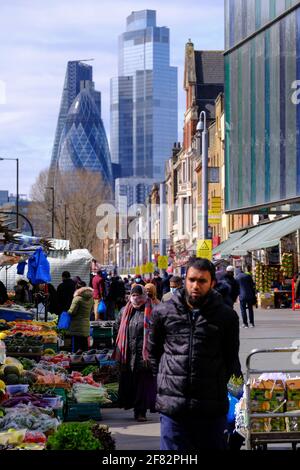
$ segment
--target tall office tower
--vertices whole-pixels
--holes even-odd
[[[127,31],[119,36],[119,75],[111,80],[111,148],[112,162],[120,165],[120,178],[127,178],[132,176],[140,178],[152,178],[157,181],[163,181],[165,161],[169,158],[173,144],[177,139],[177,68],[170,66],[169,28],[156,26],[156,12],[152,10],[144,10],[131,13],[127,20]]]
[[[103,180],[106,185],[112,186],[113,181],[111,159],[106,135],[100,112],[101,106],[101,96],[100,92],[94,90],[94,83],[88,80],[81,82],[81,89],[72,104],[68,112],[63,129],[62,129],[57,158],[57,167],[61,173],[84,169],[91,172],[96,172],[100,173]]]
[[[84,63],[77,61],[68,61],[64,84],[60,107],[52,153],[51,164],[51,169],[55,168],[57,164],[58,150],[62,131],[65,124],[68,112],[74,100],[80,91],[80,82],[84,80],[92,80],[92,67]]]

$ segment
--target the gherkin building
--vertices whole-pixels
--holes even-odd
[[[83,169],[89,171],[100,173],[105,184],[112,186],[113,180],[111,160],[108,143],[103,123],[101,117],[100,93],[94,90],[93,82],[88,80],[81,82],[81,90],[74,100],[69,110],[61,133],[58,151],[57,166],[58,170],[62,173]]]

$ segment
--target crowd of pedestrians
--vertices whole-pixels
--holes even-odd
[[[111,271],[107,272],[93,259],[89,287],[77,276],[73,278],[67,270],[62,273],[62,280],[56,291],[51,284],[35,286],[32,291],[26,282],[19,281],[15,289],[17,298],[22,302],[32,299],[39,303],[46,295],[49,311],[56,313],[68,312],[72,318],[68,333],[72,338],[72,351],[88,350],[90,330],[90,320],[114,320],[114,357],[120,365],[119,396],[119,407],[133,410],[134,418],[139,422],[147,421],[147,412],[160,412],[161,449],[181,451],[205,449],[226,449],[226,416],[228,408],[227,384],[231,375],[242,376],[239,358],[239,319],[233,308],[239,296],[243,327],[254,326],[253,306],[256,302],[255,287],[251,274],[239,270],[235,277],[232,265],[216,273],[215,266],[206,259],[192,258],[187,266],[185,279],[156,271],[151,279],[139,275],[122,278]]]

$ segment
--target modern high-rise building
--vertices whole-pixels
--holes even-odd
[[[51,168],[55,168],[57,164],[58,150],[62,131],[65,124],[68,112],[73,102],[80,91],[80,82],[86,80],[92,80],[92,68],[91,66],[79,61],[68,61],[67,68],[61,101],[55,136],[51,160]]]
[[[83,169],[100,173],[105,183],[113,187],[113,178],[112,167],[108,143],[101,115],[101,93],[95,90],[93,80],[92,82],[93,72],[92,67],[83,63],[76,61],[68,62],[56,132],[52,155],[50,170],[50,174],[51,184],[55,184],[55,179],[56,171],[65,172],[70,172],[77,169]]]
[[[165,163],[170,155],[172,147],[177,138],[177,67],[170,67],[170,55],[169,28],[156,26],[156,12],[152,10],[134,11],[127,19],[127,29],[119,38],[119,70],[118,77],[111,79],[111,148],[112,162],[120,165],[120,178],[127,178],[133,176],[139,178],[149,178],[159,181],[163,181]]]
[[[93,82],[89,81],[81,81],[81,90],[70,107],[61,135],[57,159],[57,166],[60,172],[70,172],[77,169],[84,169],[88,171],[100,173],[105,184],[112,185],[113,181],[112,169],[108,144],[106,135],[100,112],[100,107],[101,97],[99,92],[95,91]]]
[[[300,201],[300,107],[299,90],[300,68],[300,0],[225,0],[225,110],[226,154],[225,158],[226,180],[226,208],[228,212],[253,213],[283,212],[280,206]]]

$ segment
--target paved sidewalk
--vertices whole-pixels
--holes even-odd
[[[261,349],[279,347],[290,347],[295,340],[300,340],[300,311],[293,312],[291,309],[269,310],[254,309],[256,327],[247,329],[240,328],[240,359],[244,373],[246,357],[252,349]],[[108,424],[116,440],[116,445],[118,450],[159,450],[159,414],[149,414],[149,421],[145,423],[136,423],[133,419],[133,412],[116,409],[103,409],[103,424]],[[266,369],[274,367],[280,370],[287,368],[294,368],[290,354],[265,354],[256,357],[251,364],[257,368]]]

